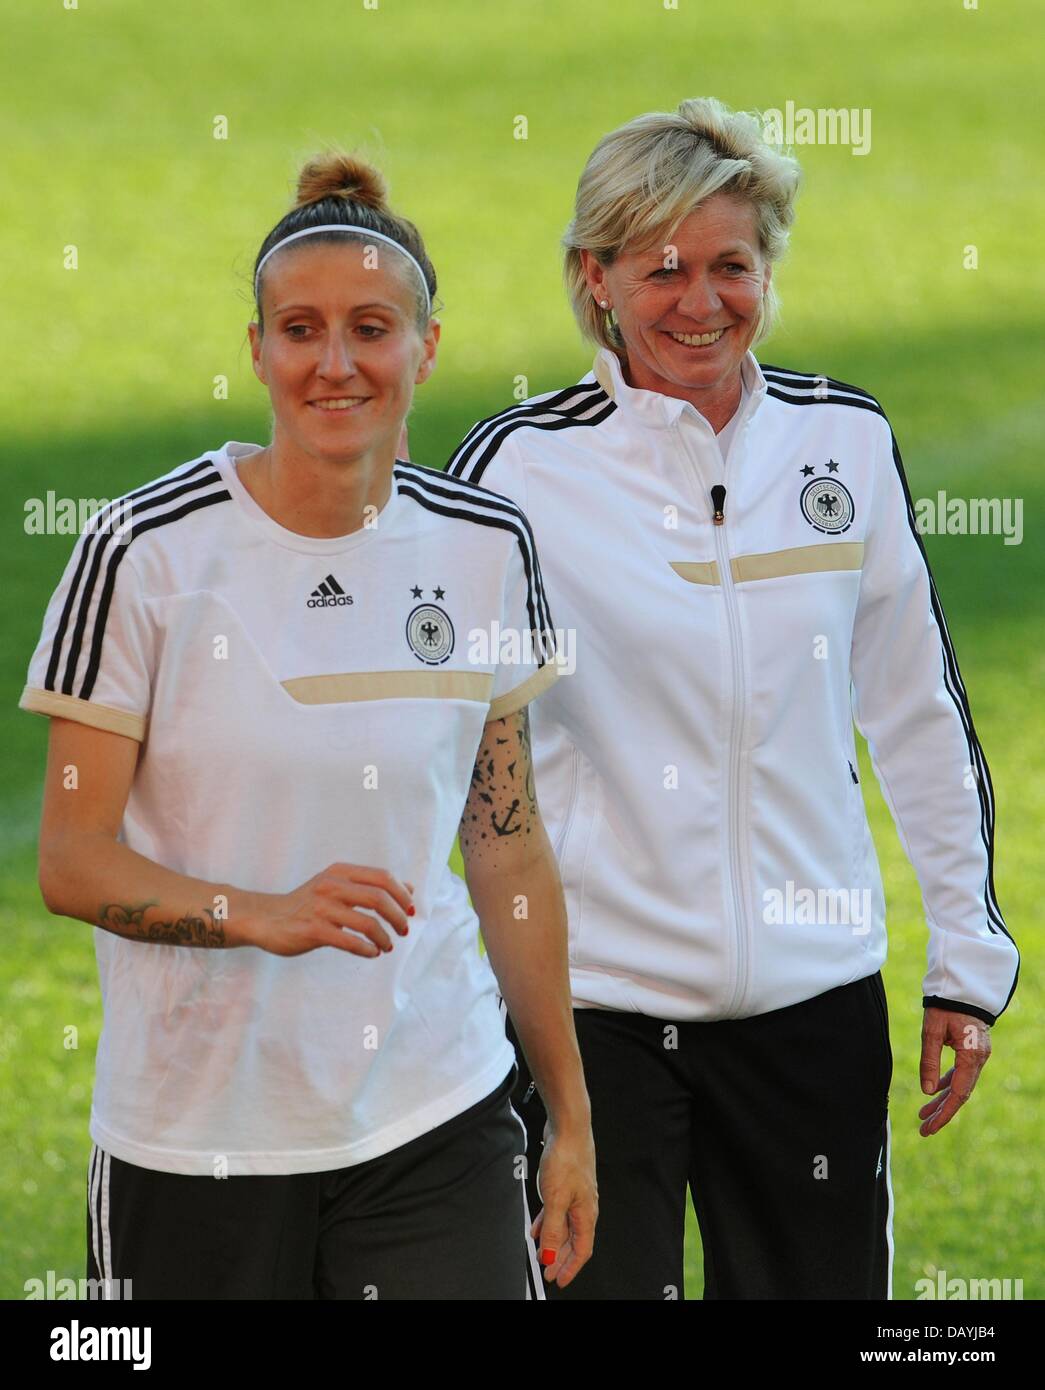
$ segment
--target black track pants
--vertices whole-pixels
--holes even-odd
[[[509,1105],[515,1068],[490,1096],[456,1117],[385,1155],[336,1171],[278,1176],[237,1176],[224,1179],[159,1172],[127,1163],[94,1147],[90,1162],[87,1218],[88,1278],[117,1280],[131,1282],[131,1299],[318,1299],[525,1300],[528,1296],[528,1241],[522,1175],[523,1127]]]
[[[575,1009],[574,1015],[591,1103],[600,1209],[593,1257],[566,1290],[544,1284],[547,1299],[682,1299],[686,1188],[691,1190],[702,1236],[706,1299],[885,1299],[891,1296],[892,1225],[887,1104],[892,1068],[886,1001],[880,972],[792,1006],[748,1019],[674,1023],[644,1015],[597,1009]],[[546,1116],[509,1019],[508,1034],[517,1049],[520,1074],[512,1101],[528,1131],[528,1201],[532,1215],[541,1209],[536,1182]]]

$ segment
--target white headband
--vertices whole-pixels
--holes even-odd
[[[427,312],[431,315],[431,299],[424,273],[418,261],[407,249],[398,242],[382,233],[352,224],[324,224],[295,232],[282,239],[265,254],[259,263],[255,274],[254,287],[255,298],[258,303],[258,290],[260,274],[267,260],[277,251],[292,242],[309,235],[324,232],[349,232],[363,234],[367,239],[384,241],[393,247],[409,260],[415,268],[424,289]]]

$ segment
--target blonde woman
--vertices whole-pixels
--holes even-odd
[[[911,505],[897,445],[882,407],[869,392],[822,375],[759,364],[751,349],[774,325],[774,268],[788,246],[800,169],[792,158],[764,142],[759,120],[708,98],[638,117],[602,138],[585,165],[565,241],[567,290],[579,327],[597,349],[592,371],[575,384],[535,397],[476,424],[447,470],[519,501],[535,528],[556,623],[576,640],[576,669],[543,698],[533,721],[537,789],[561,870],[569,912],[571,993],[592,1108],[601,1205],[598,1251],[564,1298],[680,1298],[687,1186],[692,1192],[704,1246],[705,1298],[885,1299],[891,1292],[892,1225],[887,1100],[893,1064],[880,968],[887,954],[883,892],[858,781],[853,712],[922,887],[929,935],[921,1066],[921,1134],[937,1134],[967,1099],[990,1052],[989,1029],[1013,993],[1019,959],[992,890],[993,802],[990,779]],[[540,1082],[522,1067],[517,1095],[536,1155],[544,1123]],[[954,1067],[940,1076],[942,1047],[955,1049]]]
[[[540,635],[551,627],[530,525],[517,505],[395,457],[413,391],[434,370],[440,325],[431,315],[437,279],[415,226],[389,209],[380,174],[358,160],[331,154],[301,170],[297,203],[266,237],[255,262],[256,321],[249,326],[254,371],[270,392],[274,423],[269,446],[229,442],[131,492],[80,539],[48,610],[21,705],[52,718],[40,851],[40,884],[50,911],[94,924],[105,1014],[97,1061],[88,1198],[88,1273],[146,1298],[525,1299],[536,1268],[520,1166],[525,1136],[508,1098],[516,1068],[497,1002],[504,995],[550,1104],[552,1137],[541,1171],[545,1209],[535,1222],[551,1277],[566,1286],[590,1254],[595,1206],[591,1127],[569,1004],[561,885],[532,791],[527,707],[556,674]],[[515,665],[471,650],[465,634],[494,626],[539,634]],[[446,861],[459,825],[467,876],[490,962],[477,952],[477,917]]]

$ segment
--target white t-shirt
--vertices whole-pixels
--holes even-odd
[[[90,1130],[98,1146],[131,1164],[183,1174],[280,1174],[337,1169],[395,1149],[480,1101],[506,1076],[515,1059],[499,1014],[496,978],[478,949],[477,922],[462,881],[447,868],[485,721],[519,709],[554,680],[557,668],[537,644],[498,645],[495,630],[551,630],[530,528],[517,504],[420,466],[396,463],[393,492],[373,525],[340,538],[311,538],[283,529],[256,504],[237,477],[235,459],[262,446],[230,442],[111,504],[112,530],[85,531],[50,602],[20,705],[134,737],[143,743],[120,834],[131,848],[176,872],[253,891],[286,893],[338,860],[383,868],[416,887],[409,935],[372,960],[328,948],[285,959],[256,948],[204,949],[134,941],[94,929],[104,1008]]]

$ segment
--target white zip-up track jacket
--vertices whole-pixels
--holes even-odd
[[[993,878],[994,795],[890,424],[873,395],[833,379],[742,361],[746,395],[724,460],[710,423],[686,400],[628,386],[615,353],[600,349],[591,372],[574,385],[530,398],[474,425],[446,470],[517,501],[533,526],[560,653],[561,677],[531,708],[537,795],[560,866],[567,901],[573,1002],[679,1020],[737,1019],[785,1007],[875,972],[886,958],[884,894],[858,779],[854,716],[921,889],[929,936],[923,1003],[995,1021],[1014,993],[1019,957],[995,898]]]

